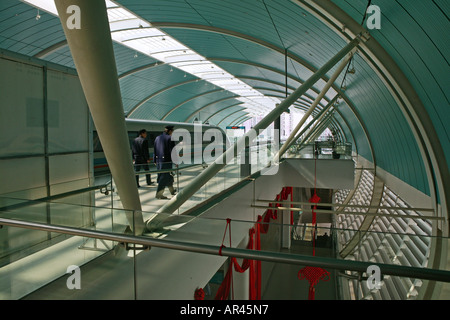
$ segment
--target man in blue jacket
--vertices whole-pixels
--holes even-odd
[[[171,141],[171,136],[174,130],[174,126],[166,126],[164,132],[155,139],[154,148],[154,161],[157,167],[157,171],[168,169],[172,169],[172,160],[171,153],[175,145],[175,143]],[[163,195],[166,186],[173,196],[176,191],[173,186],[174,179],[170,171],[162,173],[158,173],[157,181],[158,185],[156,195],[156,199],[169,199]]]
[[[146,129],[139,130],[139,137],[135,138],[132,144],[132,149],[133,161],[135,169],[135,172],[142,170],[148,171],[149,169],[150,158],[149,153],[149,149],[147,137],[147,133]],[[151,175],[146,173],[146,179],[147,185],[153,184],[151,180]],[[138,187],[140,187],[139,182],[139,175],[136,175],[136,182]]]

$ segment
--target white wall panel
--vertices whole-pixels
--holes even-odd
[[[19,155],[25,155],[42,154],[44,151],[44,135],[43,88],[43,73],[42,68],[4,59],[0,59],[0,153],[0,157]]]
[[[0,194],[8,194],[17,198],[34,199],[46,196],[45,167],[45,162],[43,157],[33,157],[27,158],[8,159],[0,160]]]
[[[93,210],[86,205],[91,204],[91,194],[76,194],[71,197],[59,199],[59,203],[38,203],[15,207],[11,206],[27,199],[32,200],[85,188],[89,186],[90,153],[89,112],[78,77],[67,72],[57,71],[35,59],[1,56],[0,58],[0,207],[9,206],[9,210],[2,213],[2,217],[79,227],[92,226]],[[0,275],[0,296],[19,298],[51,280],[39,254],[62,254],[59,248],[49,247],[59,242],[62,248],[66,248],[66,238],[53,233],[10,227],[5,227],[0,230],[0,262],[7,264],[1,268],[4,274]],[[74,254],[85,258],[88,251],[78,249],[77,245]],[[38,273],[40,283],[27,281],[32,272],[35,280]],[[77,205],[65,205],[61,203],[73,203]],[[16,268],[20,268],[24,272],[17,272]],[[81,239],[77,240],[81,244]]]
[[[84,151],[88,151],[88,121],[89,117],[88,110],[83,91],[80,83],[78,77],[60,72],[49,70],[47,74],[48,123],[49,153],[63,152]]]
[[[88,187],[88,178],[89,153],[80,153],[78,154],[57,155],[49,157],[50,179],[50,186],[52,195]]]

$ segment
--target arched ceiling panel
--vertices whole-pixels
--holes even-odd
[[[258,68],[253,66],[248,66],[231,62],[217,62],[218,65],[227,70],[246,83],[254,87],[255,82],[259,82],[256,78],[260,74],[260,83],[275,83],[280,84],[273,87],[285,86],[285,75],[262,68]],[[304,97],[309,97],[313,101],[318,95],[325,84],[323,81],[318,81],[317,84],[306,92]],[[294,80],[289,75],[288,80],[288,93],[293,91],[299,87],[301,83]],[[336,91],[332,87],[321,101],[326,104],[325,100],[331,100],[336,95]],[[250,81],[249,78],[255,78],[251,80]],[[263,80],[267,79],[267,81]]]
[[[213,101],[221,100],[226,98],[235,97],[235,95],[227,91],[218,89],[210,88],[204,85],[204,81],[200,81],[198,82],[194,81],[171,88],[154,95],[143,104],[134,112],[132,113],[132,117],[135,118],[145,119],[146,109],[156,109],[151,111],[158,119],[162,119],[175,107],[177,107],[178,114],[178,118],[172,121],[183,121],[193,112],[186,107],[185,102],[191,99],[196,99],[199,95],[203,93],[202,97],[206,100],[205,103],[209,103]]]
[[[242,102],[232,97],[234,96],[228,94],[226,95],[222,95],[220,98],[209,95],[203,95],[196,98],[188,101],[178,108],[174,110],[167,116],[165,120],[170,121],[183,121],[193,113],[197,112],[201,115],[199,119],[204,120],[210,116],[209,112],[201,111],[197,111],[217,101],[225,101],[227,105],[235,105]],[[211,83],[210,85],[205,86],[205,90],[213,90]]]
[[[134,70],[143,66],[150,65],[158,61],[158,60],[143,54],[137,52],[129,48],[114,42],[113,44],[118,74],[121,75],[125,73],[130,70]]]
[[[384,169],[389,167],[392,174],[418,188],[425,193],[429,191],[427,183],[423,180],[424,167],[420,160],[420,154],[417,149],[415,140],[407,123],[392,97],[372,69],[366,67],[366,65],[359,57],[355,57],[355,62],[356,74],[362,73],[357,81],[352,82],[352,77],[348,76],[348,81],[346,93],[347,97],[357,106],[363,121],[366,125],[373,139],[373,146],[377,155],[377,165]],[[404,163],[409,161],[414,162],[413,166],[405,166]]]
[[[64,46],[59,49],[47,55],[43,58],[43,60],[58,64],[63,65],[69,68],[75,68],[74,62],[71,54],[70,49],[68,46]]]
[[[229,108],[224,108],[220,110],[208,118],[204,119],[206,120],[211,124],[218,125],[216,124],[223,123],[228,124],[230,120],[233,116],[242,115],[246,114],[246,113],[241,106],[237,105],[238,106],[227,107]]]
[[[203,122],[208,118],[216,113],[222,109],[230,106],[230,101],[233,101],[232,105],[240,103],[233,97],[227,97],[214,101],[212,101],[202,107],[195,110],[184,119],[183,118],[183,122],[193,122],[194,119],[197,118]]]
[[[345,45],[345,41],[337,36],[333,31],[323,27],[323,23],[311,15],[302,10],[292,1],[274,0],[276,1],[266,1],[269,12],[285,48],[299,56],[309,61],[313,66],[318,67],[326,63],[333,55],[336,49],[341,48]],[[333,74],[329,71],[328,75]]]
[[[445,38],[450,27],[448,1],[397,1],[384,0],[376,2],[382,14],[381,21],[381,30],[374,30],[371,34],[384,48],[402,70],[418,94],[428,113],[438,134],[447,159],[450,159],[450,130],[446,124],[450,122],[450,115],[448,111],[450,91],[444,87],[449,83],[450,67],[449,63],[450,41]],[[356,1],[340,0],[334,2],[359,22],[365,10],[364,5]]]
[[[284,49],[291,55],[288,61],[288,93],[296,88],[346,44],[346,32],[331,27],[336,21],[324,23],[326,15],[313,15],[311,8],[317,3],[303,0],[226,0],[121,0],[117,1],[143,19],[156,24],[190,48],[206,57],[216,59],[215,63],[237,78],[241,78],[252,87],[260,88],[268,96],[283,96],[285,80]],[[424,106],[438,135],[445,157],[450,160],[449,98],[450,93],[445,86],[449,83],[450,66],[448,62],[449,42],[445,37],[450,26],[448,3],[442,0],[426,1],[404,1],[378,0],[382,14],[382,29],[370,31],[371,36],[386,50],[410,82]],[[377,165],[425,193],[429,193],[427,174],[423,162],[424,156],[418,145],[417,133],[401,104],[403,99],[396,89],[366,55],[356,55],[354,61],[356,74],[348,74],[344,99],[350,104],[339,107],[341,115],[335,117],[340,125],[355,136],[360,154],[370,160],[370,141],[364,135],[369,135],[376,157]],[[199,111],[206,117],[238,122],[248,117],[238,112],[226,118],[234,108],[230,107],[243,101],[218,94],[202,95],[215,87],[202,80],[197,83],[184,81],[196,80],[194,76],[183,72],[166,64],[153,67],[155,60],[120,44],[114,44],[117,67],[120,80],[124,109],[134,117],[182,121]],[[1,0],[0,5],[0,48],[31,56],[38,55],[49,50],[44,58],[48,61],[73,68],[70,52],[64,44],[65,38],[58,18],[44,12],[36,20],[37,9],[18,0]],[[359,24],[369,1],[332,0]],[[326,78],[315,85],[299,103],[311,103],[325,83]],[[156,31],[143,28],[128,31],[127,36]],[[341,74],[334,85],[337,91],[344,80]],[[328,93],[322,104],[334,97],[334,93]],[[113,36],[125,36],[125,32],[118,32]],[[329,78],[336,67],[326,73]],[[202,66],[192,66],[193,70]]]
[[[119,81],[122,94],[124,111],[126,113],[130,112],[131,109],[141,102],[151,94],[163,89],[178,82],[182,82],[183,74],[178,70],[176,69],[170,73],[170,67],[166,65],[162,65],[150,70],[145,70],[127,77]]]
[[[363,129],[357,119],[349,108],[345,107],[343,105],[338,107],[339,113],[334,117],[339,121],[341,117],[346,120],[346,123],[348,123],[348,126],[342,124],[345,122],[339,122],[343,128],[347,137],[351,136],[352,134],[355,139],[356,146],[355,146],[358,150],[358,154],[368,160],[372,162],[374,161],[371,152],[370,148]]]
[[[131,10],[140,12],[140,16],[149,21],[154,22],[167,22],[184,23],[206,25],[213,25],[217,27],[229,28],[230,26],[237,25],[249,30],[253,29],[261,36],[268,33],[276,39],[277,35],[275,30],[268,24],[261,23],[261,21],[267,21],[269,18],[262,2],[246,1],[235,2],[219,1],[186,1],[182,0],[170,1],[154,1],[148,2],[144,1],[124,0],[119,2]],[[254,28],[259,25],[262,28]]]
[[[246,76],[261,77],[285,83],[285,57],[284,53],[277,52],[272,49],[247,39],[238,38],[235,36],[226,35],[209,30],[186,30],[181,28],[162,28],[167,32],[188,46],[194,46],[198,52],[239,78]],[[288,79],[288,85],[298,88],[302,82],[309,78],[314,72],[288,57],[287,65]],[[320,79],[313,87],[319,92],[324,87],[326,82]],[[335,94],[335,90],[331,90],[326,96],[331,99]],[[233,63],[238,63],[234,67]],[[258,68],[255,66],[262,66]]]
[[[235,125],[236,125],[236,121],[242,119],[242,120],[250,118],[247,113],[242,112],[238,112],[238,113],[230,115],[230,116],[222,120],[223,121],[219,123],[219,125],[222,129],[226,129],[226,126]],[[239,124],[243,122],[238,122]]]
[[[235,126],[241,125],[252,118],[251,116],[242,116],[244,117],[240,117],[234,120],[233,121],[233,122],[229,124]]]
[[[160,120],[161,118],[160,119],[161,110],[166,110],[171,107],[170,106],[169,104],[158,102],[147,102],[144,106],[138,109],[134,112],[130,118],[135,119],[156,120]]]
[[[16,0],[3,0],[0,4],[0,47],[12,51],[26,55],[31,56],[45,49],[54,44],[64,40],[65,36],[59,20],[53,16]]]

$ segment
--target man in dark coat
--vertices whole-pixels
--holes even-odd
[[[175,143],[171,141],[171,136],[174,130],[174,126],[166,126],[164,132],[155,139],[154,148],[154,161],[157,167],[157,171],[168,169],[172,169],[172,160],[171,153],[175,145]],[[158,179],[157,177],[158,186],[156,194],[156,198],[161,199],[169,199],[163,195],[166,186],[168,188],[172,195],[175,195],[175,190],[173,186],[174,179],[171,172],[164,172],[162,173],[158,173]]]
[[[147,137],[147,130],[143,129],[139,131],[139,137],[135,138],[132,144],[133,164],[134,162],[135,172],[142,170],[149,171],[149,161],[150,163],[149,149]],[[147,185],[153,184],[151,180],[151,175],[146,173],[146,179]],[[136,175],[136,182],[138,187],[140,187],[139,182],[139,175]]]

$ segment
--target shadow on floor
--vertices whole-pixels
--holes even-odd
[[[262,298],[264,300],[308,300],[309,284],[307,279],[300,280],[297,273],[305,266],[277,263],[274,266],[272,271]],[[329,281],[319,281],[315,287],[315,300],[337,300],[336,289],[336,270],[326,270],[331,273]],[[299,241],[293,241],[290,251],[286,249],[281,252],[286,252],[304,255],[312,255],[312,247],[309,242]],[[332,257],[332,253],[331,249],[325,248],[316,248],[316,256],[327,257]]]

